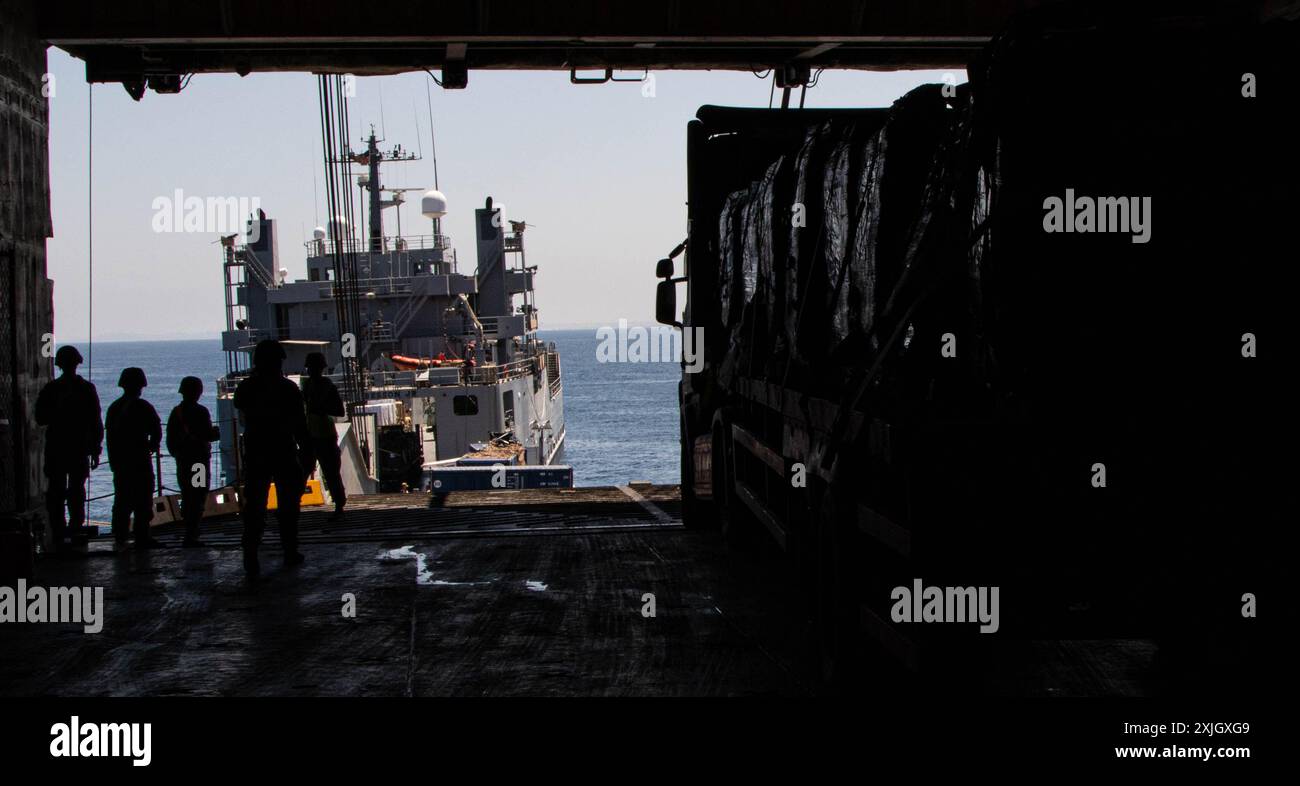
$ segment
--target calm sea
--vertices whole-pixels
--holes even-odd
[[[676,363],[597,363],[595,331],[541,331],[541,338],[555,343],[561,355],[567,434],[564,463],[574,466],[575,484],[582,486],[621,484],[633,480],[646,480],[656,483],[677,483],[679,479],[678,417],[675,392],[681,369]],[[115,384],[122,368],[134,365],[145,370],[149,383],[144,396],[156,407],[163,422],[180,399],[177,389],[182,376],[200,376],[205,387],[202,403],[216,416],[216,380],[225,373],[225,358],[218,340],[193,341],[95,342],[90,378],[97,386],[104,411],[119,392]],[[111,492],[111,475],[106,461],[91,476],[90,496],[96,498]],[[91,501],[91,518],[106,521],[110,517],[111,497]],[[164,485],[175,488],[174,465],[163,457]],[[214,478],[221,472],[214,457]],[[86,377],[87,367],[79,369]]]

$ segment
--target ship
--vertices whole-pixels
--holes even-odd
[[[340,389],[348,413],[335,424],[343,459],[343,480],[349,494],[573,486],[572,467],[562,464],[565,430],[560,354],[554,344],[540,339],[534,283],[538,267],[525,262],[525,221],[508,221],[490,196],[475,212],[476,267],[473,273],[462,273],[451,238],[441,233],[448,201],[435,182],[434,189],[384,188],[380,165],[417,158],[398,146],[383,151],[372,128],[364,151],[350,156],[366,226],[354,231],[346,215],[336,216],[305,242],[305,278],[292,279],[280,262],[276,221],[260,209],[249,218],[246,234],[221,237],[227,325],[221,336],[227,371],[217,385],[218,417],[221,423],[220,464],[227,485],[240,483],[241,431],[233,401],[235,386],[250,373],[253,348],[263,339],[277,339],[285,349],[285,375],[297,382],[309,353],[320,352],[326,357],[326,372]],[[421,215],[430,222],[428,235],[402,235],[400,209],[409,191],[421,191]],[[385,235],[385,212],[395,216],[396,234]]]

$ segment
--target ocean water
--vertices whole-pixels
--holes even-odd
[[[597,363],[598,340],[594,331],[539,331],[543,340],[554,341],[561,355],[567,435],[563,462],[574,467],[575,485],[584,486],[621,484],[640,479],[656,483],[678,483],[680,478],[679,419],[677,404],[677,387],[682,375],[679,363]]]
[[[576,486],[619,485],[636,479],[671,484],[679,481],[678,416],[675,396],[681,368],[675,363],[597,363],[598,340],[594,330],[540,331],[542,340],[555,343],[561,356],[567,434],[563,462],[573,466]],[[133,365],[144,369],[149,382],[143,397],[153,404],[164,424],[172,408],[181,401],[177,390],[181,377],[193,374],[203,380],[205,389],[201,402],[216,416],[216,380],[225,373],[225,358],[218,339],[197,341],[95,342],[91,369],[83,365],[79,371],[97,385],[103,411],[121,393],[115,383],[122,368]],[[111,474],[106,459],[90,478],[90,518],[107,522],[111,507]],[[162,467],[164,486],[175,488],[174,464],[164,455]],[[214,454],[213,478],[220,478],[219,460]],[[89,355],[85,346],[80,347],[84,356]]]

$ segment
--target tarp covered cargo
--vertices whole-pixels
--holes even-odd
[[[744,303],[741,281],[741,272],[743,248],[743,216],[748,200],[748,191],[735,191],[726,198],[718,219],[718,295],[723,325],[730,327],[739,321]]]

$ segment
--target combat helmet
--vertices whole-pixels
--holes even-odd
[[[128,367],[123,369],[119,377],[118,386],[124,389],[142,389],[148,386],[147,379],[144,370],[138,367]]]

